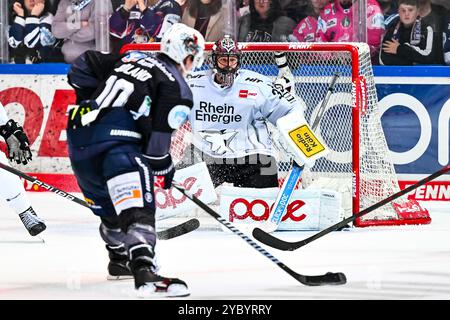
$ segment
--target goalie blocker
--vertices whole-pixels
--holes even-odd
[[[309,167],[312,167],[317,159],[326,155],[329,150],[321,139],[312,130],[301,112],[292,112],[281,118],[276,122],[279,136],[279,139],[275,139],[278,143],[278,147],[281,147],[296,163],[300,165],[304,164]]]

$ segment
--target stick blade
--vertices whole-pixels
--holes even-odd
[[[158,239],[162,240],[166,240],[170,239],[186,234],[199,228],[200,224],[199,220],[194,218],[185,222],[165,230],[157,232]]]
[[[346,284],[347,280],[345,274],[340,272],[336,273],[328,272],[327,274],[315,276],[301,275],[300,274],[297,278],[298,281],[305,285],[309,286],[313,286],[336,285],[341,285]]]
[[[258,228],[254,228],[252,233],[253,237],[262,243],[269,246],[279,250],[286,251],[292,251],[296,249],[291,243],[277,238],[257,227]]]

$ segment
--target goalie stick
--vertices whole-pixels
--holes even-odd
[[[285,213],[291,197],[300,178],[300,176],[304,168],[304,165],[300,166],[293,160],[293,166],[283,184],[267,220],[260,225],[260,229],[261,229],[268,233],[275,231],[278,227]],[[335,73],[327,90],[326,95],[319,108],[317,114],[311,127],[312,130],[315,130],[323,116],[330,97],[333,92],[337,80],[340,75],[339,73]]]
[[[345,219],[338,223],[329,227],[306,239],[296,242],[288,242],[277,238],[257,228],[254,229],[252,234],[256,239],[265,244],[274,248],[285,251],[293,251],[306,245],[322,237],[331,232],[343,227],[349,223],[361,217],[398,198],[401,196],[406,194],[444,174],[450,171],[450,164],[449,166],[444,167],[427,177],[404,189],[378,202],[354,215]]]
[[[53,192],[62,197],[85,207],[89,209],[89,205],[84,201],[66,192],[55,187],[49,185],[45,183],[18,170],[8,166],[0,162],[0,168],[1,168],[7,171],[31,182],[36,185],[44,188],[49,191]],[[163,240],[167,240],[172,238],[177,237],[195,230],[200,226],[199,220],[194,218],[173,227],[157,232],[158,239]]]
[[[309,286],[334,285],[346,284],[346,278],[344,274],[340,272],[336,273],[329,272],[323,275],[312,276],[304,275],[297,273],[288,267],[247,236],[240,231],[232,224],[224,219],[215,211],[191,193],[178,184],[174,183],[174,187],[182,193],[210,215],[216,220],[242,239],[259,252],[269,259],[286,272],[302,284]]]

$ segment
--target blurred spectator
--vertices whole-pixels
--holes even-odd
[[[238,16],[239,18],[243,16],[248,13],[249,13],[249,0],[237,0],[238,2]]]
[[[225,30],[227,15],[227,7],[222,5],[222,0],[188,0],[186,8],[183,14],[181,22],[199,31],[204,36],[206,41],[214,42],[223,37]]]
[[[243,42],[278,42],[286,39],[291,33],[296,24],[295,21],[288,17],[283,15],[280,5],[278,0],[250,0],[249,5],[250,13],[245,15],[240,19],[239,24],[238,41]]]
[[[308,8],[309,0],[276,0],[280,2],[281,9],[287,17],[288,17],[295,21],[297,24],[307,16],[307,12]]]
[[[95,49],[95,0],[60,0],[58,5],[56,14],[52,26],[55,37],[59,39],[63,39],[62,52],[64,56],[64,60],[68,63],[72,63],[77,57],[86,51],[89,50]]]
[[[444,25],[446,17],[446,10],[443,6],[431,3],[431,0],[419,0],[419,15],[421,18],[422,23],[426,24],[431,26],[434,32],[434,38],[438,46],[437,50],[443,52],[443,41]],[[444,64],[443,56],[439,57],[442,58],[439,62],[439,64]]]
[[[449,10],[446,15],[445,23],[444,26],[445,26],[444,31],[444,48],[443,48],[445,64],[450,65],[450,10]]]
[[[318,20],[318,41],[327,42],[347,42],[352,41],[353,29],[353,14],[352,10],[353,0],[335,0],[325,6]],[[384,30],[384,18],[380,7],[376,0],[367,0],[367,41],[370,48],[371,57],[374,64],[378,62],[378,54]]]
[[[439,5],[440,5],[446,8],[446,10],[450,10],[450,1],[448,0],[432,0],[432,3]]]
[[[59,4],[60,0],[50,0],[51,6],[51,11],[54,16],[56,14],[57,8]]]
[[[326,4],[328,4],[329,0],[310,0],[310,3],[306,12],[309,15],[305,18],[294,28],[293,33],[294,38],[290,37],[290,41],[309,42],[315,42],[316,38],[318,18],[322,9],[323,9]]]
[[[117,53],[124,44],[135,43],[147,43],[160,41],[163,33],[174,23],[180,22],[181,18],[181,6],[174,0],[125,0],[123,5],[114,12],[110,18],[110,33],[113,37],[113,51]]]
[[[377,0],[377,1],[381,8],[384,16],[385,20],[389,17],[398,13],[398,1],[396,0]]]
[[[115,11],[116,10],[124,3],[124,0],[111,0],[113,10]]]
[[[382,49],[380,53],[380,64],[385,65],[404,65],[427,64],[440,64],[440,58],[443,52],[437,49],[441,48],[434,37],[434,32],[432,27],[423,22],[419,15],[419,7],[418,0],[399,0],[399,15],[390,21],[383,40]]]
[[[183,14],[185,9],[187,6],[187,0],[176,0],[176,2],[180,5],[182,14]]]
[[[431,4],[431,0],[419,0],[419,16],[421,17],[421,21],[431,26],[435,32],[439,32],[439,33],[443,32],[443,25],[446,11],[444,7],[440,5]]]
[[[13,3],[10,18],[9,40],[8,41],[11,48],[10,56],[13,63],[27,63],[56,62],[61,61],[61,55],[56,47],[56,39],[52,32],[52,24],[53,16],[50,12],[50,2],[47,0],[18,0]]]

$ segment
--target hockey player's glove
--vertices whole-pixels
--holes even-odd
[[[93,110],[93,105],[92,105],[94,102],[90,100],[85,100],[80,103],[80,105],[75,107],[70,110],[69,109],[68,122],[68,127],[74,129],[74,130],[77,128],[82,126],[81,119],[83,115]]]
[[[15,160],[19,164],[26,164],[32,160],[32,154],[29,145],[29,141],[22,127],[18,123],[11,119],[4,125],[0,127],[0,135],[5,139],[7,146],[7,150],[8,156],[10,160]]]
[[[149,164],[152,169],[152,173],[154,178],[154,186],[159,187],[165,189],[169,189],[172,185],[173,178],[175,173],[175,167],[172,161],[170,154],[160,157],[145,156]]]

